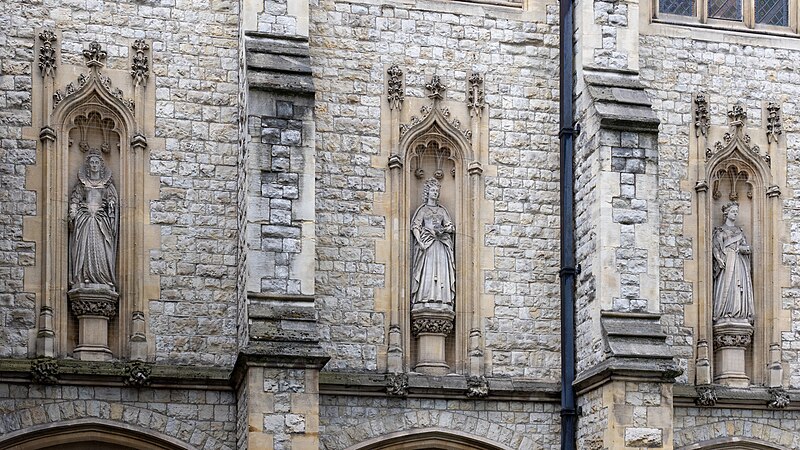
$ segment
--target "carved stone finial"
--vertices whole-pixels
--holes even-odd
[[[58,382],[59,368],[58,361],[52,358],[48,358],[39,358],[31,362],[31,376],[34,382],[40,384],[54,384]]]
[[[768,408],[778,409],[782,409],[787,407],[790,402],[790,398],[787,392],[782,388],[769,388],[770,401],[768,403]]]
[[[425,84],[425,88],[430,92],[427,97],[432,100],[440,100],[444,98],[444,91],[447,89],[441,81],[440,77],[438,75],[434,75],[429,83]]]
[[[398,397],[406,397],[408,394],[409,385],[408,384],[408,375],[404,373],[394,373],[386,375],[386,391],[389,396]]]
[[[39,67],[41,71],[42,77],[53,76],[56,68],[56,50],[53,44],[57,39],[57,38],[54,32],[50,30],[44,30],[38,35],[42,43],[39,54]]]
[[[767,106],[767,110],[768,114],[767,119],[767,137],[768,143],[777,142],[779,137],[782,133],[782,125],[780,111],[780,106],[771,102]]]
[[[143,361],[129,361],[124,368],[125,377],[126,377],[124,381],[126,385],[136,387],[143,387],[149,385],[151,380],[150,379],[152,372],[151,366]]]
[[[717,400],[716,388],[712,385],[708,385],[704,386],[697,386],[696,390],[698,394],[698,398],[694,402],[699,406],[711,407],[717,404]]]
[[[740,103],[736,103],[728,113],[729,123],[732,130],[742,130],[746,124],[747,117],[747,113],[744,108]]]
[[[471,376],[467,378],[467,389],[465,395],[470,398],[483,398],[489,396],[489,386],[488,381],[485,376]]]
[[[131,75],[133,78],[135,85],[145,85],[149,76],[148,55],[147,57],[146,52],[151,47],[142,39],[136,39],[132,45],[134,51],[133,60],[131,68]]]
[[[705,93],[700,92],[696,96],[694,101],[695,105],[694,117],[695,121],[696,136],[699,137],[700,135],[707,136],[710,124],[710,121],[708,108],[708,104]]]
[[[107,56],[107,52],[102,49],[101,45],[98,42],[94,41],[89,44],[89,49],[83,50],[83,55],[86,60],[86,65],[91,68],[94,67],[98,67],[100,68],[104,66],[104,62]]]
[[[476,116],[480,117],[485,106],[484,80],[480,73],[473,73],[469,79],[469,84],[468,101],[467,105],[470,112],[470,116]]]
[[[387,71],[388,77],[388,90],[387,97],[391,111],[392,110],[396,109],[401,110],[404,99],[403,78],[403,72],[398,65],[392,65]]]

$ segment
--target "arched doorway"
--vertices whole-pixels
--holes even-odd
[[[81,419],[72,421],[35,426],[9,434],[0,438],[0,450],[83,450],[87,449],[98,450],[195,450],[195,448],[170,437],[154,431],[128,425],[116,423],[104,420]]]
[[[484,438],[460,432],[436,428],[404,431],[389,434],[363,442],[350,447],[346,450],[512,450],[511,448],[490,441]]]
[[[789,450],[788,448],[763,441],[757,439],[741,437],[724,437],[680,447],[676,447],[676,450]]]

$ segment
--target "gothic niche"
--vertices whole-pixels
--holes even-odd
[[[770,244],[771,222],[779,193],[777,186],[771,186],[770,156],[751,143],[750,136],[745,133],[747,114],[739,104],[728,113],[730,129],[714,147],[706,151],[706,181],[697,183],[698,205],[706,218],[706,250],[703,256],[706,278],[711,282],[706,283],[704,316],[711,331],[713,369],[708,371],[707,343],[701,334],[698,344],[699,360],[706,361],[698,366],[698,385],[713,382],[732,387],[748,387],[758,372],[755,368],[765,365],[768,342],[767,321],[772,302],[769,264],[774,260]]]
[[[411,217],[410,228],[412,236],[410,293],[411,297],[411,321],[412,333],[418,341],[417,362],[415,370],[428,374],[443,375],[449,372],[445,348],[447,337],[452,334],[454,326],[456,299],[455,242],[455,226],[448,209],[452,210],[455,167],[447,147],[441,147],[437,140],[421,143],[414,148],[411,159],[415,164],[414,175],[418,182],[413,184],[417,191],[421,191],[421,202]],[[443,185],[450,188],[443,192]],[[445,172],[449,175],[445,181]],[[450,208],[443,205],[449,204]]]
[[[110,148],[118,149],[119,139],[113,119],[103,118],[97,111],[75,117],[70,140],[78,146],[70,150],[70,191],[67,215],[68,223],[68,295],[70,311],[78,321],[78,342],[73,354],[76,358],[86,360],[101,360],[110,359],[112,355],[108,345],[108,322],[117,316],[118,308],[117,256],[119,245],[120,217],[120,200],[114,174],[106,159],[111,163]]]

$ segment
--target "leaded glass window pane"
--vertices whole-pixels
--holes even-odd
[[[742,0],[708,0],[708,9],[709,17],[718,19],[737,20],[742,20]]]
[[[659,13],[673,14],[687,16],[695,16],[694,7],[694,0],[659,0]]]
[[[755,15],[757,23],[781,26],[788,26],[788,0],[755,0]]]

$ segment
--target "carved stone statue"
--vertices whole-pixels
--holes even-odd
[[[424,199],[423,203],[415,212],[412,218],[411,225],[413,240],[411,293],[412,309],[422,306],[431,306],[436,303],[438,307],[449,306],[450,311],[454,308],[455,292],[454,228],[452,221],[446,209],[438,204],[441,185],[437,179],[431,178],[426,181],[423,191]]]
[[[725,219],[724,225],[714,228],[712,240],[713,258],[713,318],[715,322],[725,318],[736,319],[744,319],[752,323],[754,312],[754,300],[751,261],[751,248],[748,244],[742,228],[735,225],[739,210],[739,205],[735,202],[729,202],[721,208]]]
[[[112,172],[105,164],[98,149],[90,149],[84,164],[78,171],[78,182],[72,190],[69,207],[69,258],[70,262],[69,277],[69,285],[72,289],[80,287],[104,287],[116,292],[116,263],[119,229],[119,199],[112,177]]]

